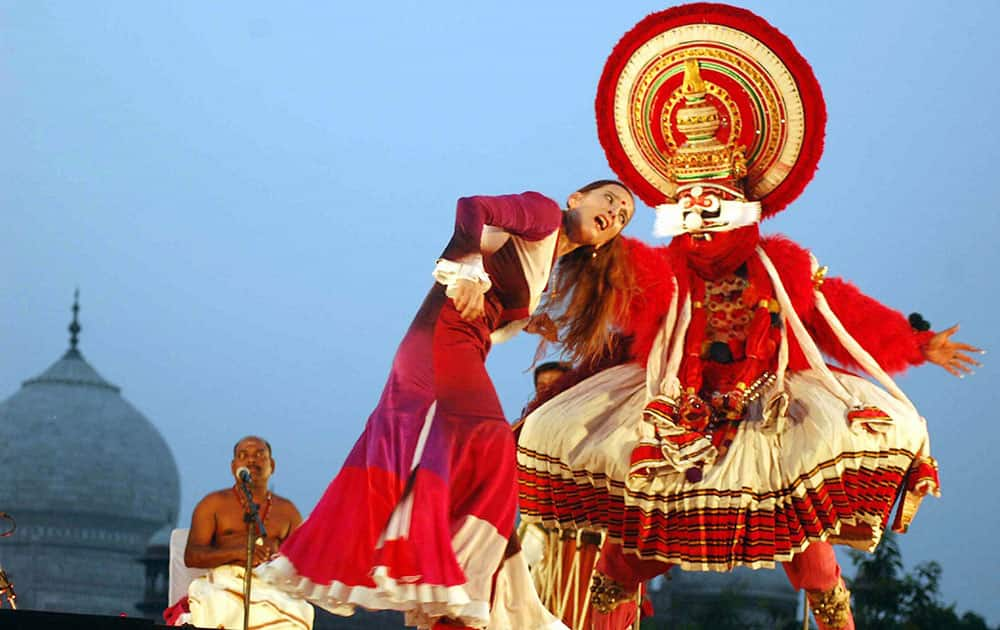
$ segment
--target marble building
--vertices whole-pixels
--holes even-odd
[[[69,349],[42,373],[23,382],[22,387],[0,404],[0,459],[4,472],[0,500],[0,510],[13,516],[18,526],[12,536],[0,538],[0,561],[17,590],[19,608],[27,609],[133,616],[141,614],[137,606],[143,600],[146,571],[142,561],[154,532],[175,525],[179,506],[179,475],[172,452],[156,427],[85,359],[79,348],[78,304],[74,302]]]

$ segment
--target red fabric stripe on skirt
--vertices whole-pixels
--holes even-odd
[[[607,529],[612,538],[621,540],[624,547],[637,550],[645,557],[660,556],[681,557],[694,562],[768,559],[796,548],[807,539],[815,539],[836,529],[838,521],[864,519],[886,523],[903,476],[902,469],[846,470],[839,476],[812,482],[819,487],[807,487],[804,480],[798,481],[805,496],[791,496],[792,488],[770,495],[781,502],[777,506],[753,509],[734,507],[671,508],[671,497],[659,498],[656,509],[646,512],[635,506],[625,506],[623,499],[602,489],[567,481],[521,466],[520,471],[520,506],[523,514],[567,527],[590,525]],[[742,492],[720,492],[718,497],[724,504],[727,499],[740,500]]]

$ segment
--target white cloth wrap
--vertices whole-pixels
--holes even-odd
[[[470,515],[455,534],[453,541],[457,558],[469,577],[469,582],[463,585],[450,586],[408,583],[391,579],[384,567],[374,567],[372,578],[376,587],[354,586],[335,581],[329,584],[318,584],[300,575],[290,561],[281,555],[258,568],[257,572],[262,578],[287,592],[308,600],[337,615],[350,616],[357,605],[374,610],[398,610],[404,612],[405,625],[427,630],[441,617],[448,616],[470,627],[492,630],[568,630],[545,609],[537,595],[532,578],[522,553],[504,559],[496,571],[496,559],[503,556],[507,541],[487,522]]]
[[[244,568],[232,565],[224,565],[210,570],[206,575],[192,581],[188,589],[190,612],[190,623],[198,627],[213,628],[243,629],[243,606]],[[308,602],[295,598],[255,578],[251,587],[249,628],[266,628],[270,630],[307,630],[313,627],[314,609]]]
[[[490,621],[487,630],[569,630],[566,626],[544,607],[539,597],[523,551],[505,559],[496,578]]]

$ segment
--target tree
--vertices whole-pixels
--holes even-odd
[[[856,551],[850,551],[852,562],[857,568],[855,578],[849,584],[853,594],[853,610],[856,626],[873,630],[894,630],[899,627],[897,623],[901,616],[903,584],[899,576],[902,570],[902,559],[896,539],[890,532],[886,532],[877,548],[870,557]]]
[[[853,609],[856,626],[868,630],[922,630],[931,628],[941,630],[990,630],[983,618],[975,613],[967,612],[959,618],[954,604],[945,606],[941,601],[940,584],[942,569],[938,563],[933,561],[920,564],[909,574],[903,573],[902,558],[895,535],[891,532],[886,532],[874,553],[869,556],[856,551],[850,551],[852,562],[857,568],[856,576],[849,583],[853,596]]]

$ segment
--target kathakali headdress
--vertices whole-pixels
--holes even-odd
[[[613,170],[644,202],[657,209],[656,233],[659,237],[691,232],[725,231],[755,223],[780,211],[799,195],[813,175],[822,151],[826,113],[821,91],[812,70],[787,37],[757,15],[743,9],[720,4],[699,3],[672,8],[646,17],[621,39],[607,61],[598,88],[596,103],[599,136]]]

